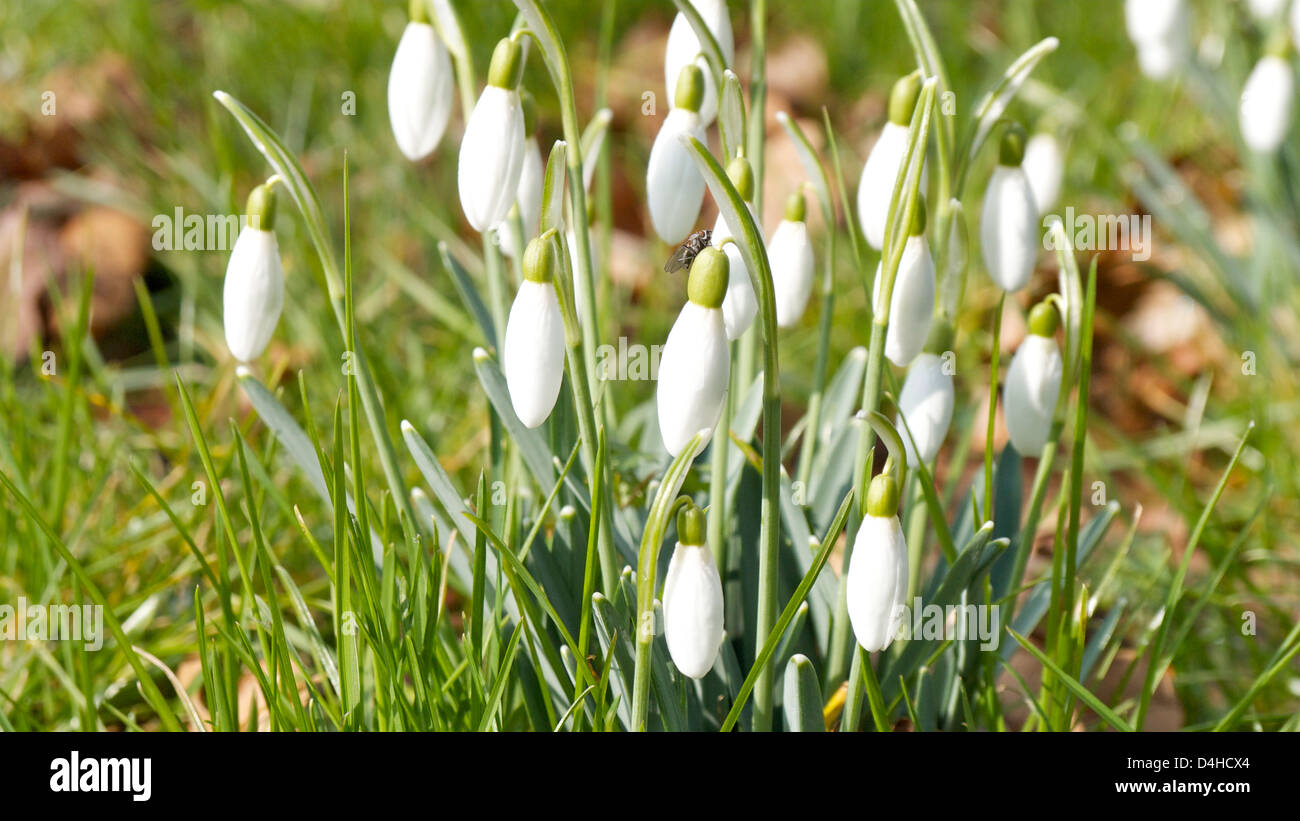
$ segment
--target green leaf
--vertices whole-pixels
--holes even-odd
[[[784,713],[787,730],[794,732],[824,732],[825,728],[822,710],[822,698],[816,672],[811,661],[805,656],[797,654],[790,659],[786,667],[784,682]]]

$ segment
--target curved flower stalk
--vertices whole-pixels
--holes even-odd
[[[992,278],[1004,291],[1013,292],[1024,288],[1033,272],[1038,253],[1038,210],[1029,181],[1021,164],[1025,154],[1025,132],[1016,124],[1012,124],[1003,135],[1000,148],[999,163],[991,175],[985,195],[981,217],[981,248],[986,268]]]
[[[724,604],[721,580],[710,549],[706,543],[706,521],[704,513],[692,503],[687,503],[679,512],[677,518],[678,541],[670,560],[662,600],[665,639],[673,662],[682,673],[694,679],[701,679],[712,669],[724,636]]]
[[[936,279],[933,261],[925,239],[926,213],[923,201],[918,199],[896,275],[888,314],[890,318],[885,344],[885,356],[897,366],[906,367],[921,351],[929,335],[935,305]],[[878,266],[874,280],[873,293],[874,310],[879,313],[884,274],[883,260]]]
[[[556,262],[553,243],[548,238],[538,237],[531,241],[525,251],[522,267],[524,278],[510,311],[504,337],[503,366],[512,405],[521,422],[528,428],[537,428],[548,418],[557,400],[563,379],[565,360],[565,339],[564,324],[553,280]]]
[[[1040,216],[1045,215],[1056,203],[1062,187],[1064,175],[1064,151],[1056,137],[1050,133],[1044,132],[1033,135],[1026,144],[1024,157],[1021,165],[1028,180],[1032,194]]]
[[[779,224],[767,246],[769,261],[772,267],[778,326],[788,328],[797,325],[806,308],[813,284],[814,260],[806,223],[806,203],[802,192],[795,192],[787,201],[784,218]]]
[[[1188,57],[1190,50],[1185,0],[1125,0],[1125,18],[1128,35],[1136,48],[1140,67],[1143,73],[1151,79],[1162,80],[1170,76]]]
[[[430,155],[438,145],[448,125],[453,97],[453,75],[449,53],[428,18],[424,0],[413,0],[410,4],[410,18],[400,38],[390,71],[388,86],[388,108],[391,127],[399,149],[410,161],[418,161]]]
[[[460,149],[458,173],[459,197],[466,217],[475,230],[484,232],[505,220],[517,195],[524,157],[524,116],[519,89],[524,64],[522,47],[515,39],[505,38],[498,43],[492,58],[487,85],[480,96],[466,126]]]
[[[707,127],[718,114],[718,90],[713,76],[702,53],[703,47],[685,15],[679,12],[674,19],[666,45],[664,65],[665,87],[673,90],[683,67],[693,64],[702,70],[703,78],[703,94],[698,110],[703,125]],[[734,36],[725,0],[688,0],[699,14],[714,37],[726,65],[730,66],[734,61]]]
[[[647,199],[652,223],[656,232],[665,243],[674,244],[684,239],[695,225],[703,200],[705,184],[681,142],[679,137],[684,134],[704,141],[704,126],[698,112],[703,93],[704,74],[696,65],[688,64],[682,70],[677,82],[675,107],[669,112],[653,144],[647,166]]]
[[[524,149],[521,169],[513,208],[505,221],[497,226],[497,234],[502,252],[513,259],[516,253],[516,239],[512,224],[514,216],[518,215],[522,228],[522,240],[525,244],[539,233],[544,181],[544,171],[541,153],[536,137],[536,104],[531,94],[523,91],[521,98],[524,121]]]
[[[688,282],[688,302],[683,307],[664,345],[660,361],[656,396],[659,426],[666,449],[673,456],[679,455],[700,430],[713,431],[721,414],[730,377],[730,355],[721,307],[728,288],[729,264],[727,255],[715,248],[706,248],[697,255],[691,267]]]
[[[1023,455],[1034,455],[1041,451],[1047,442],[1060,390],[1063,370],[1063,361],[1054,336],[1059,323],[1056,309],[1045,301],[1035,306],[1029,316],[1029,333],[1016,352],[1007,373],[1003,394],[1003,402],[1007,428],[1013,447]]]
[[[734,241],[735,234],[721,210],[712,229],[711,240],[713,246],[722,249],[730,262],[731,274],[722,310],[728,339],[733,340],[740,338],[753,322],[758,310],[755,294],[743,256]],[[758,220],[750,204],[753,199],[755,187],[752,167],[744,157],[737,157],[730,162],[727,169],[728,176],[744,200],[757,225]]]
[[[899,412],[896,418],[896,427],[901,431],[909,469],[931,463],[937,455],[950,426],[955,402],[954,380],[942,358],[942,351],[926,351],[912,361],[898,399]]]
[[[898,483],[888,471],[873,477],[867,492],[863,518],[856,534],[845,584],[849,618],[857,643],[869,653],[886,649],[899,631],[908,587],[908,556],[906,543],[897,514],[900,494]]]
[[[277,324],[283,306],[284,277],[276,239],[273,231],[276,212],[276,195],[272,187],[280,180],[277,175],[250,192],[246,208],[248,222],[242,229],[233,247],[226,271],[223,292],[223,314],[225,335],[228,347],[237,360],[247,362],[256,359],[266,348]]]
[[[922,85],[920,73],[916,71],[899,79],[892,87],[889,102],[889,119],[872,149],[862,170],[857,195],[858,216],[864,236],[871,247],[879,251],[883,248],[892,194],[907,147],[909,125]],[[925,167],[922,163],[921,189],[926,187]]]
[[[1259,154],[1272,154],[1280,147],[1290,127],[1294,89],[1294,78],[1290,64],[1286,58],[1288,43],[1284,38],[1278,38],[1267,55],[1260,59],[1253,69],[1243,89],[1239,107],[1239,120],[1243,140],[1250,149]]]

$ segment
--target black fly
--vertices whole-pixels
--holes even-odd
[[[710,229],[703,229],[692,234],[679,246],[664,266],[664,272],[670,273],[689,268],[695,258],[701,251],[710,246],[711,234]]]

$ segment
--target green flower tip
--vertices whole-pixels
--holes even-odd
[[[521,105],[523,113],[525,138],[535,135],[537,117],[536,102],[532,94],[526,91],[521,91]]]
[[[430,23],[426,4],[426,0],[410,0],[409,5],[409,14],[410,22],[417,23]]]
[[[1045,300],[1034,306],[1029,315],[1028,322],[1029,333],[1048,338],[1054,336],[1059,325],[1059,316],[1057,310],[1050,302]]]
[[[784,218],[790,222],[804,222],[806,217],[806,202],[802,192],[797,191],[790,195],[786,202]]]
[[[1020,166],[1023,160],[1027,136],[1025,130],[1019,123],[1012,122],[1007,125],[1001,138],[999,158],[999,164],[1005,166]]]
[[[695,258],[691,266],[688,281],[688,297],[690,301],[702,307],[716,309],[720,308],[727,290],[729,279],[729,261],[727,255],[717,248],[709,247],[702,250]]]
[[[897,515],[899,500],[899,491],[897,483],[892,475],[885,473],[880,473],[872,479],[867,492],[866,503],[866,513],[871,516],[881,518],[887,518]]]
[[[703,510],[692,503],[687,503],[679,512],[677,516],[677,529],[678,541],[684,545],[702,546],[706,544],[706,537],[707,521]]]
[[[277,198],[270,181],[254,188],[248,197],[246,209],[250,225],[265,231],[273,230],[276,213]]]
[[[900,125],[909,125],[920,91],[922,83],[921,73],[918,69],[896,81],[891,90],[888,107],[889,118],[890,122]]]
[[[674,96],[674,107],[699,112],[704,94],[704,78],[702,70],[693,62],[683,67],[678,76]]]
[[[931,324],[931,328],[924,347],[925,352],[941,356],[944,352],[952,350],[955,334],[955,330],[951,322],[941,316],[936,316]]]
[[[927,212],[923,196],[918,194],[917,199],[909,228],[909,236],[919,236],[924,233],[927,223]]]
[[[755,183],[752,167],[747,159],[742,156],[731,160],[727,167],[728,177],[736,188],[742,199],[749,203],[753,199]]]
[[[520,43],[510,38],[503,38],[496,46],[491,60],[488,77],[488,84],[509,90],[514,90],[518,88],[522,80],[523,68],[523,49]]]
[[[554,243],[550,240],[555,229],[551,229],[542,235],[531,240],[527,246],[524,255],[522,265],[522,272],[525,279],[531,281],[539,283],[546,283],[552,281],[555,263]]]

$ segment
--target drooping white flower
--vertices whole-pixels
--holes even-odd
[[[703,201],[705,182],[688,150],[679,140],[679,135],[688,134],[704,142],[704,127],[698,112],[699,102],[703,93],[703,73],[693,64],[683,68],[677,84],[677,105],[668,113],[652,146],[647,166],[646,193],[652,224],[659,237],[668,244],[678,244],[688,235],[695,224]]]
[[[895,365],[906,367],[921,351],[929,334],[935,303],[936,280],[933,262],[924,234],[926,221],[924,204],[918,201],[915,213],[899,264],[890,299],[885,347],[885,354]],[[882,309],[881,298],[885,274],[882,261],[877,268],[873,289],[873,309],[878,312]]]
[[[508,316],[504,339],[503,366],[513,409],[527,428],[537,428],[548,418],[558,397],[564,374],[565,344],[563,321],[553,280],[555,263],[553,247],[549,234],[533,239],[526,248],[522,265],[524,278]]]
[[[1261,154],[1271,154],[1277,150],[1285,138],[1290,126],[1294,88],[1294,78],[1290,64],[1282,56],[1268,55],[1259,60],[1252,71],[1242,91],[1239,110],[1240,127],[1244,141],[1251,150]]]
[[[241,229],[228,262],[223,289],[223,315],[225,335],[228,347],[237,360],[247,362],[256,359],[266,348],[277,324],[283,306],[284,277],[276,238],[273,231],[276,203],[271,181],[256,188],[250,193],[247,206],[248,223]]]
[[[1030,312],[1029,332],[1017,350],[1007,371],[1003,393],[1004,414],[1010,439],[1017,452],[1023,455],[1037,455],[1046,444],[1062,381],[1063,363],[1054,335],[1058,322],[1056,310],[1049,303],[1040,303]]]
[[[518,89],[523,67],[522,50],[518,43],[508,38],[499,41],[493,56],[487,85],[478,100],[467,124],[460,148],[458,175],[459,197],[467,219],[475,230],[485,232],[505,219],[517,196],[525,151],[523,109]]]
[[[1258,21],[1267,22],[1279,18],[1288,0],[1248,0],[1248,6],[1252,14]]]
[[[704,514],[697,506],[689,505],[678,514],[678,540],[670,560],[662,600],[665,638],[674,665],[684,674],[694,679],[701,679],[712,669],[724,636],[724,604],[721,580],[710,549],[705,542],[706,527]]]
[[[806,308],[813,284],[814,268],[813,252],[805,220],[806,206],[802,193],[796,192],[788,200],[784,216],[767,245],[767,252],[772,272],[777,320],[779,327],[792,327],[797,324]]]
[[[511,259],[516,255],[514,222],[516,212],[522,225],[522,240],[525,244],[539,233],[544,183],[544,170],[541,152],[535,134],[536,117],[535,106],[531,95],[523,92],[521,99],[523,104],[525,141],[522,165],[514,205],[504,222],[497,226],[497,235],[502,252]]]
[[[857,642],[866,652],[876,652],[887,648],[898,632],[908,589],[909,568],[907,547],[897,515],[899,493],[894,478],[886,473],[873,478],[869,487],[863,518],[856,535],[845,582],[847,610]]]
[[[726,254],[711,246],[701,251],[692,264],[688,282],[688,301],[683,307],[663,347],[659,364],[656,397],[659,427],[667,451],[675,457],[682,452],[691,438],[700,431],[716,427],[728,387],[730,363],[730,352],[722,315],[721,306],[728,287],[729,265]]]
[[[1007,292],[1022,290],[1028,282],[1035,266],[1039,247],[1038,210],[1029,181],[1021,165],[1023,159],[1025,142],[1023,129],[1013,125],[1003,135],[998,164],[991,175],[985,195],[981,217],[981,248],[986,268],[994,281]]]
[[[900,412],[896,418],[895,425],[903,440],[909,468],[915,469],[918,464],[928,464],[932,462],[946,436],[951,421],[955,400],[953,379],[940,355],[926,352],[917,356],[911,363],[898,400]]]
[[[857,195],[858,218],[864,235],[869,245],[876,250],[882,249],[886,231],[890,204],[897,176],[906,153],[908,128],[920,89],[920,74],[915,72],[897,80],[891,91],[889,105],[889,119],[872,149],[862,170]],[[921,189],[925,188],[926,172],[922,164]]]
[[[703,72],[703,95],[698,109],[702,123],[706,126],[715,120],[718,109],[718,93],[712,75],[702,54],[703,49],[694,30],[684,15],[678,12],[671,27],[665,51],[664,75],[666,89],[674,89],[681,71],[688,64],[696,64]],[[727,7],[725,0],[690,0],[717,41],[726,65],[731,66],[734,61],[734,37]]]
[[[1040,215],[1046,214],[1055,204],[1060,193],[1064,175],[1064,155],[1061,145],[1055,137],[1048,133],[1038,133],[1031,137],[1026,146],[1022,166],[1029,182],[1032,193]]]
[[[444,134],[449,120],[454,93],[452,68],[448,51],[427,18],[423,2],[413,2],[411,6],[412,16],[401,37],[391,66],[388,85],[388,106],[390,122],[399,149],[410,161],[418,161],[432,153]]]
[[[734,238],[741,226],[731,226],[720,211],[711,233],[711,244],[723,250],[728,257],[730,274],[727,294],[721,307],[728,339],[737,340],[752,324],[758,312],[758,303],[746,263]],[[755,216],[750,204],[754,194],[754,178],[752,168],[748,161],[742,157],[733,159],[727,166],[728,176],[749,209],[751,217]],[[760,224],[755,217],[755,224]]]
[[[1188,57],[1191,51],[1186,9],[1184,0],[1126,0],[1125,9],[1126,28],[1135,47],[1142,72],[1151,79],[1160,80],[1167,79]]]

